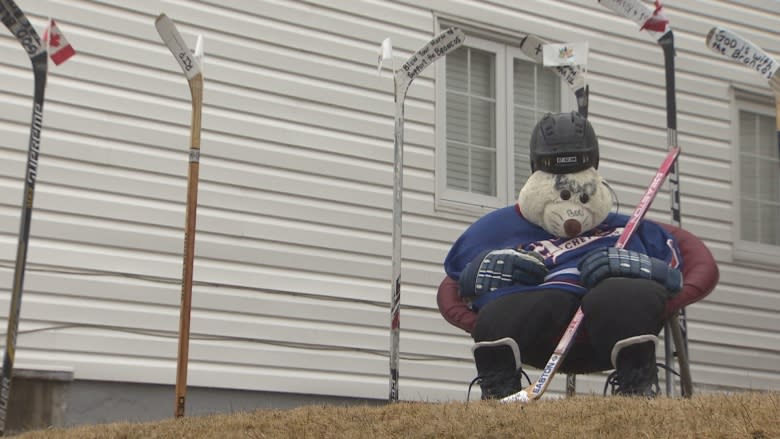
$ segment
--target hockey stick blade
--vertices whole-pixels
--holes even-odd
[[[780,151],[780,72],[780,64],[760,47],[736,33],[723,27],[716,26],[709,31],[706,37],[706,45],[715,52],[755,71],[769,81],[768,84],[775,94],[776,114],[776,124],[778,151]]]
[[[776,73],[780,70],[780,64],[760,47],[736,33],[723,27],[716,26],[709,31],[706,37],[706,45],[713,51],[735,62],[755,71],[769,81],[773,89],[776,93],[780,93],[780,74]]]
[[[458,48],[465,40],[465,35],[463,31],[458,28],[448,28],[433,39],[408,58],[406,62],[395,72],[396,92],[396,99],[403,98],[411,83],[424,70],[429,66],[448,53]]]
[[[633,21],[640,26],[640,29],[647,30],[657,41],[665,34],[671,30],[667,25],[662,32],[650,29],[648,24],[654,17],[654,11],[640,0],[598,0],[598,2],[617,14]]]
[[[558,370],[573,344],[574,338],[584,317],[584,313],[581,306],[576,312],[550,358],[546,364],[536,382],[514,394],[502,398],[499,402],[508,403],[516,402],[527,403],[538,400],[546,390],[555,374]],[[662,163],[637,206],[628,220],[624,229],[615,245],[618,248],[624,248],[634,233],[649,208],[657,193],[680,153],[680,148],[672,148]]]
[[[47,80],[48,54],[34,28],[21,10],[13,0],[0,0],[0,16],[3,22],[20,43],[31,60],[34,78],[34,87],[32,117],[29,140],[20,225],[13,283],[11,295],[2,371],[0,379],[0,435],[5,434],[6,418],[12,380],[19,323],[29,239],[35,186],[37,175],[40,144],[43,116],[44,94]]]
[[[603,5],[617,14],[629,19],[641,26],[649,20],[652,16],[652,11],[640,0],[597,0]]]
[[[201,67],[199,61],[188,47],[173,22],[167,15],[163,13],[158,16],[155,22],[155,26],[162,40],[177,60],[188,80],[191,79],[201,72]]]
[[[583,68],[579,66],[558,66],[550,67],[571,89],[574,93],[578,104],[578,111],[585,117],[587,117],[588,107],[588,90]],[[549,42],[533,34],[529,34],[520,41],[520,48],[524,54],[540,65],[544,65],[543,60],[543,51],[542,47]]]
[[[42,43],[34,28],[21,10],[13,0],[0,0],[0,13],[2,16],[2,21],[21,44],[28,56],[32,59],[46,51],[46,47]]]

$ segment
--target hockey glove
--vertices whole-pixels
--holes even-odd
[[[638,252],[613,247],[594,250],[586,254],[578,265],[583,286],[590,289],[603,280],[610,277],[618,277],[641,278],[653,280],[661,284],[671,293],[678,293],[682,288],[682,273],[677,269],[669,266],[663,261]]]
[[[481,295],[502,287],[518,284],[529,285],[537,285],[542,283],[548,271],[541,256],[537,253],[511,249],[502,249],[482,252],[469,263],[465,267],[459,279],[460,293],[461,297],[471,297]]]

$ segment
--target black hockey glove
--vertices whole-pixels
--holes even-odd
[[[586,254],[578,265],[583,286],[590,289],[603,280],[610,277],[623,277],[651,279],[661,284],[671,293],[678,293],[682,288],[683,279],[680,270],[669,266],[663,261],[638,252],[613,247],[594,250]]]
[[[542,283],[548,271],[541,256],[537,253],[511,249],[503,249],[482,252],[469,263],[464,268],[459,279],[460,293],[461,297],[471,297],[481,295],[502,287],[516,284],[535,285]]]

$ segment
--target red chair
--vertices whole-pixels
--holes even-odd
[[[677,351],[671,354],[678,357],[682,395],[687,398],[692,395],[692,379],[690,373],[686,342],[679,319],[679,311],[684,307],[700,300],[713,291],[719,279],[718,266],[711,253],[704,243],[688,231],[671,225],[660,224],[676,238],[683,262],[683,276],[684,284],[681,292],[667,302],[664,315]],[[458,282],[446,275],[438,289],[437,302],[440,313],[451,324],[470,333],[476,321],[477,313],[468,308],[458,295]],[[573,375],[569,375],[567,383],[567,393],[573,393]],[[670,367],[669,349],[667,349],[666,365]]]

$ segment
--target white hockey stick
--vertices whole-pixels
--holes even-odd
[[[558,76],[564,80],[574,93],[577,100],[578,111],[582,116],[587,118],[588,112],[588,103],[589,89],[586,83],[586,67],[581,65],[574,66],[556,66],[550,67]],[[524,54],[540,65],[544,65],[543,60],[543,46],[549,43],[538,36],[529,34],[520,41],[520,48]]]
[[[665,66],[666,87],[667,132],[669,149],[677,147],[677,121],[674,58],[675,54],[673,32],[666,19],[661,15],[656,16],[652,10],[640,0],[597,0],[603,5],[619,15],[633,21],[652,36],[663,49]],[[673,220],[678,223],[680,218],[679,205],[672,205]],[[670,178],[676,188],[677,174],[676,165]],[[678,194],[672,199],[676,198],[679,204],[679,191],[673,188],[673,192]],[[656,2],[658,6],[660,10],[660,3]]]
[[[755,71],[766,79],[775,96],[776,112],[776,124],[778,147],[780,152],[780,72],[780,64],[760,47],[736,33],[723,27],[715,26],[708,32],[706,39],[706,45],[715,52]]]
[[[511,402],[528,403],[539,399],[546,390],[555,374],[560,367],[574,342],[575,336],[584,317],[583,307],[579,307],[539,377],[534,383],[514,394],[502,398],[500,402]],[[673,148],[668,153],[639,203],[631,215],[615,245],[618,248],[624,248],[644,217],[657,193],[670,171],[680,152],[680,148]]]
[[[573,92],[577,101],[578,111],[583,117],[588,118],[589,90],[586,80],[587,65],[565,65],[561,66],[547,66],[551,69],[568,85]],[[533,34],[529,34],[520,41],[520,48],[524,54],[533,60],[538,64],[544,66],[544,57],[543,48],[548,42],[541,38]],[[572,374],[567,374],[567,395],[573,396],[575,392],[576,382],[576,375]]]
[[[448,28],[430,41],[411,56],[407,60],[394,74],[395,123],[394,128],[394,171],[393,204],[392,259],[391,312],[390,369],[390,383],[389,400],[393,402],[398,401],[400,323],[401,261],[403,162],[404,108],[404,103],[407,92],[413,80],[426,68],[448,53],[462,45],[465,40],[465,34],[459,28]]]
[[[2,374],[0,378],[0,437],[5,431],[6,417],[14,364],[27,255],[30,232],[35,185],[37,174],[43,113],[44,95],[48,69],[46,48],[41,42],[35,30],[23,12],[13,0],[0,0],[0,14],[3,22],[23,47],[31,60],[34,80],[34,90],[32,108],[32,113],[22,205],[22,209],[13,283],[3,359]]]
[[[185,410],[190,324],[193,275],[196,216],[199,167],[202,105],[203,101],[203,76],[199,59],[202,55],[202,39],[198,38],[197,53],[193,53],[188,47],[172,21],[164,14],[160,14],[155,21],[155,25],[162,40],[177,60],[188,80],[192,101],[192,114],[190,138],[188,186],[186,208],[182,285],[176,382],[175,417],[183,417]]]
[[[655,0],[656,10],[652,10],[641,0],[599,0],[600,3],[620,15],[635,22],[643,30],[647,31],[660,45],[664,53],[667,121],[667,140],[669,149],[678,147],[675,77],[675,61],[674,34],[666,18],[660,13],[662,6],[659,0]],[[680,374],[683,396],[692,396],[692,379],[687,358],[687,335],[685,309],[681,308],[678,313],[670,317],[670,324],[665,325],[664,339],[666,366],[666,392],[671,395],[673,379],[671,365],[671,360],[674,355],[670,335],[675,339],[679,361]],[[679,163],[675,162],[669,176],[672,224],[681,228],[681,208],[679,182]]]

